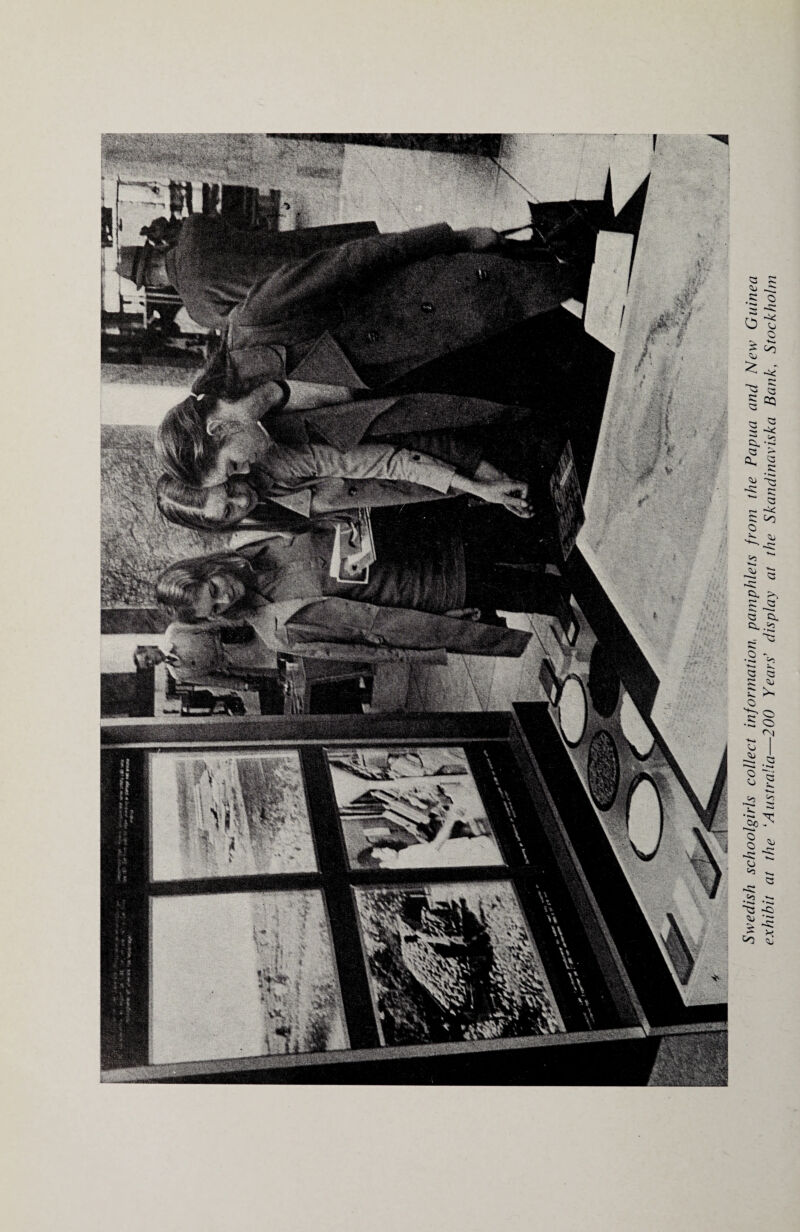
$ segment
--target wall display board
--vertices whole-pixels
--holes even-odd
[[[504,1081],[556,1081],[568,1049],[647,1045],[653,1030],[596,902],[569,855],[557,809],[542,783],[521,726],[510,715],[406,716],[399,718],[259,718],[187,725],[120,721],[104,725],[102,754],[101,1071],[106,1081],[491,1081],[491,1066],[506,1062]],[[591,1067],[584,1080],[612,1080]]]

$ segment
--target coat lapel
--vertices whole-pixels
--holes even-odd
[[[313,429],[315,433],[333,447],[345,452],[362,443],[376,418],[391,408],[397,400],[397,396],[386,398],[365,400],[340,404],[330,407],[323,407],[303,413],[303,418],[307,429]]]
[[[293,370],[287,374],[290,379],[345,385],[351,388],[366,389],[366,385],[361,379],[339,345],[327,330],[319,337],[310,350]]]

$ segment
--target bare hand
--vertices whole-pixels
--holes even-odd
[[[466,228],[459,233],[468,250],[475,251],[483,251],[497,246],[499,242],[498,233],[491,228],[485,227]]]
[[[476,495],[489,503],[501,504],[512,513],[519,517],[528,518],[533,517],[534,511],[528,499],[529,489],[528,484],[522,481],[505,478],[504,479],[476,484]]]

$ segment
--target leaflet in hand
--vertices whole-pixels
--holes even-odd
[[[377,560],[369,510],[362,507],[337,524],[330,568],[330,576],[343,583],[366,583],[369,579],[369,567]]]

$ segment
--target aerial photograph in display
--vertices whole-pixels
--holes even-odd
[[[152,957],[150,1061],[160,1063],[324,1051],[347,1048],[348,1042],[326,914],[320,891],[294,891],[154,897],[151,901],[151,937]]]
[[[295,751],[279,751],[259,754],[157,753],[150,758],[152,837],[152,876],[158,880],[315,871],[317,867],[299,758]]]

